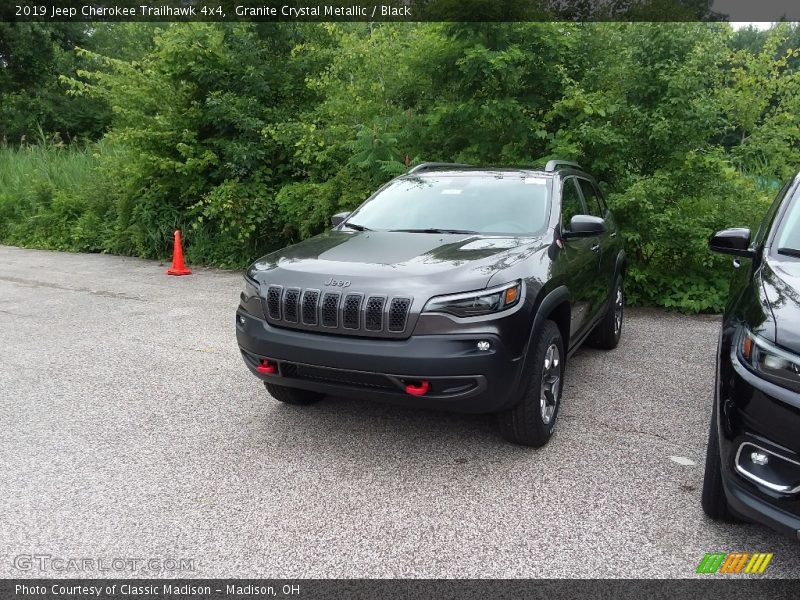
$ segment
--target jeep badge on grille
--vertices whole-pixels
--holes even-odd
[[[350,280],[344,280],[332,278],[328,278],[330,279],[323,284],[326,286],[349,287],[351,284]]]

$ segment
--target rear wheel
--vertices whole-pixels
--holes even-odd
[[[281,402],[292,405],[309,405],[317,402],[323,398],[324,394],[317,392],[295,388],[281,386],[265,382],[265,387],[272,397]]]
[[[591,341],[592,345],[604,349],[613,349],[617,347],[621,337],[624,314],[624,289],[622,276],[618,276],[612,291],[611,300],[601,320],[595,328],[591,337]]]
[[[506,440],[516,444],[538,447],[547,443],[554,430],[559,411],[562,389],[565,359],[564,344],[559,330],[554,322],[547,320],[532,350],[533,371],[520,401],[513,408],[498,414],[499,429]]]

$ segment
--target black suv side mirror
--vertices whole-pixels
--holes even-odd
[[[334,214],[331,218],[331,220],[333,227],[336,227],[346,220],[346,219],[350,214],[350,212],[339,212],[341,213]]]
[[[750,241],[751,233],[748,228],[729,228],[715,233],[709,240],[708,245],[710,250],[716,252],[737,256],[751,257],[755,254],[750,248]]]
[[[570,230],[563,232],[564,237],[570,238],[581,237],[590,237],[603,234],[606,230],[606,224],[603,218],[590,215],[574,215],[570,221]]]

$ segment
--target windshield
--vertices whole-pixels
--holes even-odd
[[[514,174],[499,173],[490,175],[484,173],[472,175],[468,173],[463,175],[405,178],[392,183],[378,193],[349,217],[346,226],[371,230],[416,231],[421,233],[462,232],[511,235],[531,235],[544,230],[549,214],[549,190],[547,178]]]
[[[800,252],[800,201],[795,200],[782,220],[781,227],[778,233],[777,240],[777,249],[779,253],[797,256]]]

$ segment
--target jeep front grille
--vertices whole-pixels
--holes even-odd
[[[281,304],[282,286],[270,286],[267,293],[267,300],[268,316],[273,319],[278,320],[281,318],[281,312],[280,308]]]
[[[320,292],[317,290],[305,290],[302,297],[302,322],[307,325],[317,325],[317,309],[319,296]]]
[[[298,306],[300,294],[300,290],[296,288],[286,290],[283,302],[283,309],[284,318],[287,322],[294,323],[298,323]]]
[[[388,330],[391,332],[402,332],[405,328],[407,316],[411,301],[409,298],[395,298],[391,300],[389,311]]]
[[[362,298],[362,294],[349,294],[345,297],[343,309],[343,327],[349,329],[358,329],[360,321],[360,310]]]
[[[340,293],[329,293],[324,294],[322,302],[322,325],[325,327],[337,327],[338,323],[338,309],[340,297]]]
[[[358,293],[324,292],[317,289],[286,288],[280,285],[269,285],[263,303],[265,315],[269,323],[279,326],[353,335],[363,335],[373,337],[401,337],[407,328],[413,299],[406,297],[391,297]]]
[[[385,297],[378,297],[372,296],[367,301],[365,319],[365,328],[370,331],[381,331],[383,323],[383,310],[385,301]]]

